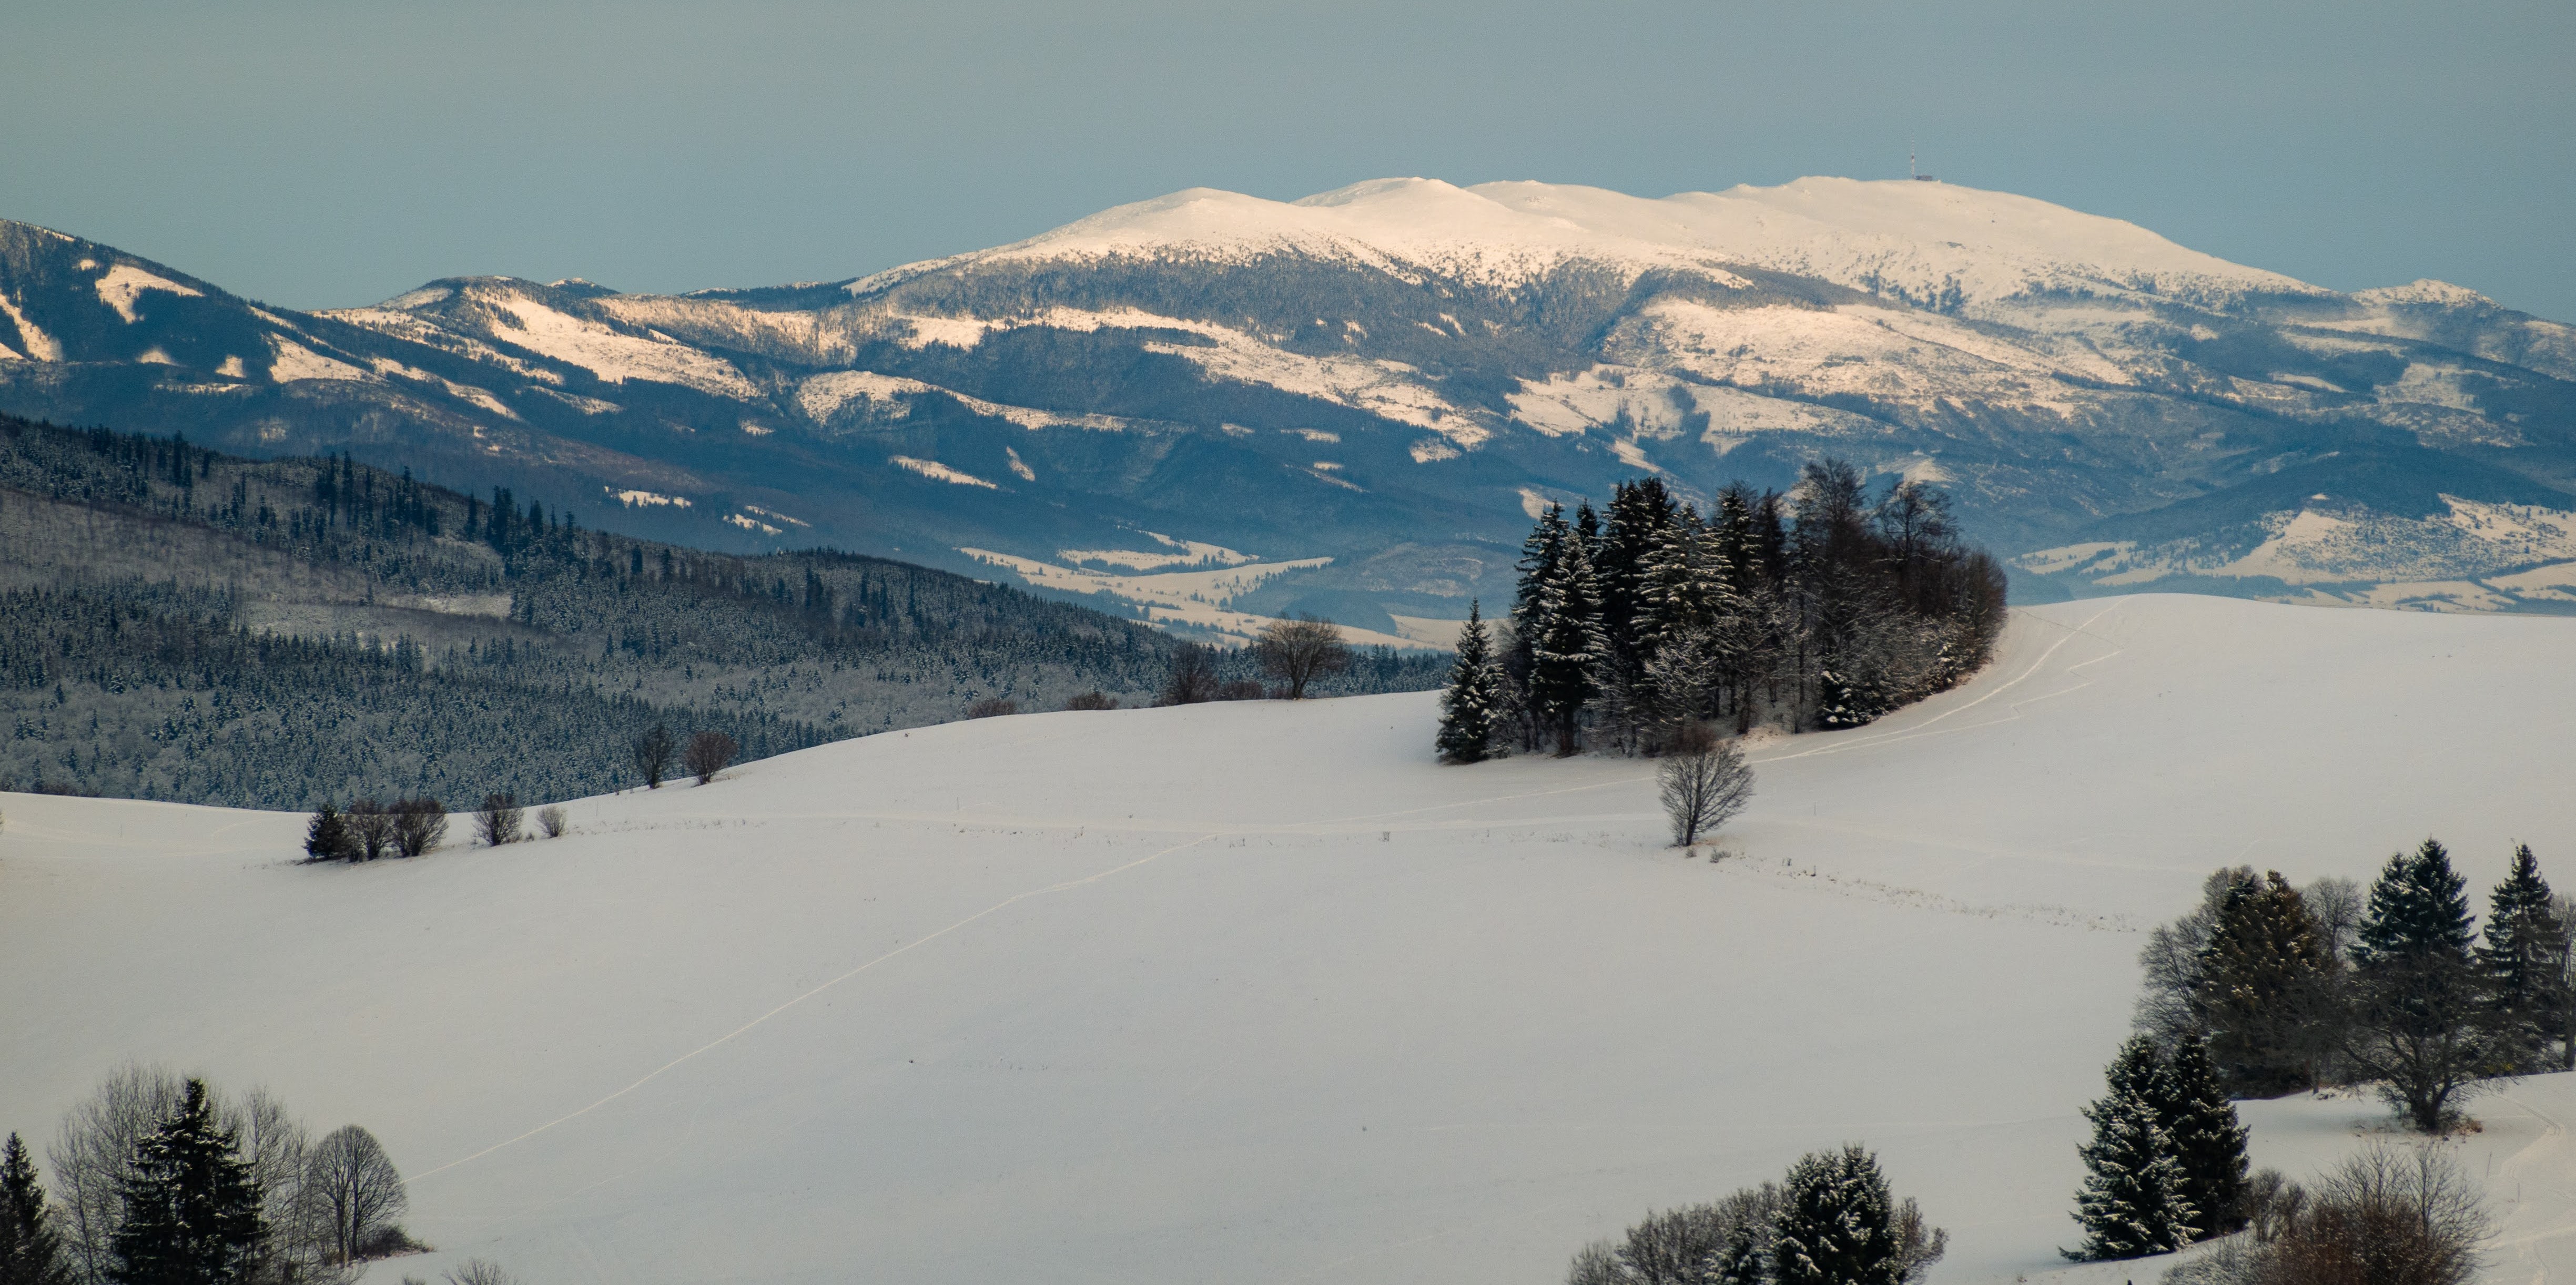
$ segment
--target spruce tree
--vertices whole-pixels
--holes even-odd
[[[1596,674],[1607,653],[1599,621],[1599,590],[1589,557],[1589,543],[1579,526],[1565,538],[1549,576],[1539,585],[1538,633],[1534,638],[1529,686],[1531,702],[1557,735],[1559,755],[1570,755],[1578,749],[1580,714],[1597,690]]]
[[[0,1150],[0,1285],[72,1285],[71,1266],[59,1233],[48,1215],[45,1192],[21,1137],[12,1132]]]
[[[2463,878],[2452,869],[2445,847],[2429,837],[2413,855],[2393,855],[2372,887],[2356,953],[2365,968],[2404,956],[2434,956],[2469,960],[2474,920],[2469,910]]]
[[[2083,1110],[2095,1130],[2092,1141],[2078,1148],[2088,1173],[2078,1192],[2075,1217],[2085,1232],[2081,1247],[2066,1254],[2076,1260],[2123,1259],[2173,1251],[2191,1242],[2197,1214],[2186,1197],[2187,1179],[2173,1139],[2163,1121],[2157,1100],[2166,1095],[2164,1064],[2151,1039],[2133,1036],[2106,1070],[2108,1093]]]
[[[2414,853],[2393,856],[2372,888],[2357,944],[2354,1023],[2344,1053],[2365,1080],[2378,1081],[2382,1096],[2428,1134],[2448,1127],[2458,1100],[2477,1091],[2477,1082],[2509,1065],[2511,1041],[2492,1004],[2490,986],[2471,954],[2471,924],[2463,883],[2439,842],[2429,839]]]
[[[310,820],[304,846],[309,858],[316,861],[350,859],[358,854],[358,844],[345,819],[329,802],[325,801],[318,808]]]
[[[2564,978],[2566,939],[2554,905],[2554,896],[2528,845],[2517,845],[2508,877],[2493,890],[2484,943],[2476,951],[2478,962],[2494,990],[2494,1002],[2511,1044],[2512,1061],[2520,1069],[2540,1069],[2548,1044],[2560,1028],[2568,1000]]]
[[[268,1234],[248,1164],[238,1155],[233,1131],[220,1127],[203,1081],[189,1079],[180,1110],[137,1144],[131,1174],[118,1182],[125,1217],[112,1236],[108,1276],[113,1285],[233,1285],[246,1279]]]
[[[2245,1200],[2248,1178],[2247,1129],[2240,1120],[2200,1039],[2186,1039],[2177,1046],[2161,1077],[2158,1112],[2182,1172],[2184,1199],[2195,1212],[2192,1239],[2203,1240],[2241,1230],[2247,1224]]]
[[[1471,600],[1471,616],[1459,635],[1457,654],[1443,698],[1437,746],[1441,760],[1455,764],[1475,763],[1488,757],[1505,697],[1503,672],[1492,652],[1489,631],[1481,619],[1480,603]]]
[[[2191,998],[2195,1014],[2210,1040],[2208,1054],[2232,1085],[2254,1094],[2275,1094],[2314,1083],[2338,966],[2324,933],[2297,890],[2277,871],[2263,879],[2237,883],[2227,891],[2199,960],[2199,984]]]
[[[1708,1285],[1768,1285],[1769,1277],[1755,1228],[1747,1222],[1738,1222],[1707,1275]]]
[[[1772,1263],[1775,1285],[1901,1285],[1906,1267],[1888,1187],[1873,1154],[1856,1144],[1835,1151],[1811,1153],[1790,1170],[1775,1224]]]

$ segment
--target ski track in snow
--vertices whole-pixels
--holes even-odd
[[[1215,835],[1205,835],[1086,877],[1026,890],[858,965],[775,1006],[725,1034],[660,1065],[637,1080],[582,1107],[471,1154],[405,1178],[405,1185],[469,1164],[608,1105],[683,1064],[732,1041],[806,1001],[888,961],[1023,901],[1093,884],[1193,846]]]

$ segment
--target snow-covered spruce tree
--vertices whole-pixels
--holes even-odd
[[[1547,730],[1530,686],[1536,672],[1535,643],[1547,626],[1544,586],[1554,574],[1570,532],[1560,506],[1552,504],[1539,517],[1516,562],[1517,578],[1515,596],[1509,616],[1509,645],[1501,659],[1513,687],[1512,701],[1523,750],[1537,751]]]
[[[1755,1228],[1740,1224],[1729,1237],[1707,1276],[1708,1285],[1767,1285],[1769,1278],[1768,1265]]]
[[[2084,1230],[2083,1244],[2065,1254],[2077,1261],[2132,1258],[2179,1249],[2192,1241],[2197,1217],[2186,1196],[2186,1175],[2159,1109],[2165,1066],[2152,1040],[2133,1036],[2106,1070],[2107,1094],[2083,1110],[2095,1130],[2093,1139],[2078,1149],[2088,1173],[2078,1191],[2075,1218]]]
[[[2241,1230],[2246,1224],[2248,1172],[2247,1129],[2240,1120],[2200,1039],[2185,1039],[2176,1046],[2159,1079],[2157,1108],[2182,1173],[2184,1199],[2194,1211],[2193,1240],[2203,1240]]]
[[[1774,1227],[1772,1266],[1775,1285],[1899,1285],[1910,1275],[1907,1248],[1900,1233],[1903,1212],[1895,1205],[1873,1154],[1855,1144],[1837,1150],[1811,1153],[1789,1170]]]
[[[1588,505],[1563,543],[1549,575],[1538,585],[1539,601],[1533,614],[1538,631],[1531,639],[1530,700],[1544,726],[1554,734],[1559,756],[1571,755],[1580,748],[1580,721],[1584,708],[1597,691],[1596,672],[1608,654],[1599,619],[1599,592],[1583,528],[1592,522]]]
[[[2559,1035],[2570,998],[2566,983],[2567,926],[2558,918],[2554,896],[2528,845],[2518,845],[2507,877],[2492,890],[2490,915],[2476,957],[2494,992],[2494,1001],[2517,1070],[2539,1070],[2548,1065],[2548,1045]]]
[[[203,1081],[187,1080],[180,1109],[137,1145],[132,1175],[119,1183],[125,1217],[114,1233],[108,1279],[115,1285],[232,1285],[245,1279],[268,1232],[248,1166],[237,1153],[233,1132],[220,1126]]]
[[[2192,998],[2199,1029],[2208,1035],[2210,1057],[2233,1088],[2255,1095],[2273,1095],[2317,1083],[2319,1063],[2333,1034],[2339,968],[2322,930],[2300,895],[2277,871],[2263,878],[2231,885],[2198,961],[2198,983]]]
[[[54,1224],[38,1174],[20,1137],[12,1132],[0,1150],[0,1285],[72,1285],[71,1265],[58,1228]]]
[[[2472,924],[2462,878],[2453,870],[2443,845],[2429,838],[2415,853],[2393,855],[2372,889],[2356,949],[2355,1005],[2344,1056],[2364,1078],[2377,1082],[2382,1096],[2420,1130],[2437,1133],[2454,1121],[2457,1103],[2479,1090],[2480,1081],[2510,1062],[2512,1041],[2493,1006],[2490,989],[2471,952]]]
[[[1441,760],[1455,764],[1475,763],[1490,756],[1508,695],[1504,688],[1505,678],[1493,651],[1489,630],[1481,618],[1480,603],[1471,600],[1471,614],[1458,639],[1457,654],[1443,698],[1437,746]]]

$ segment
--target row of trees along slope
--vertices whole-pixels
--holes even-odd
[[[1625,752],[1658,752],[1682,727],[1723,720],[1741,733],[1768,721],[1796,730],[1853,727],[1955,684],[1984,665],[2004,622],[2006,578],[1990,555],[1961,543],[1946,494],[1918,480],[1897,479],[1875,497],[1855,467],[1829,458],[1811,464],[1789,494],[1729,486],[1704,515],[1653,478],[1619,485],[1604,515],[1583,503],[1571,521],[1550,505],[1524,545],[1517,598],[1499,638],[1489,638],[1480,616],[1466,629],[1446,702],[1441,750],[1450,761],[1473,761],[1512,746],[1574,754],[1590,733]]]
[[[243,460],[168,439],[0,420],[0,611],[11,623],[0,639],[0,786],[305,810],[329,798],[402,796],[564,798],[624,786],[632,738],[658,724],[722,732],[748,760],[849,736],[951,720],[996,697],[1046,709],[1087,692],[1144,704],[1160,686],[1181,643],[1155,630],[1078,606],[901,562],[817,550],[739,557],[618,536],[495,487],[488,500],[340,459]],[[1318,685],[1331,693],[1433,686],[1437,669],[1380,656]]]

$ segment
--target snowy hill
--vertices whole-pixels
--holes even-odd
[[[2253,595],[2493,609],[2562,608],[2576,555],[2453,521],[2451,502],[2529,507],[2548,525],[2576,520],[2576,332],[2436,281],[2346,295],[2194,251],[2127,222],[1958,184],[1818,178],[1652,199],[1549,183],[1452,184],[1381,179],[1286,203],[1201,188],[1115,208],[1024,241],[844,281],[653,297],[584,282],[448,277],[374,306],[304,314],[262,307],[152,262],[27,224],[0,225],[0,409],[288,453],[345,448],[461,486],[499,483],[663,537],[759,549],[821,542],[1042,582],[1194,546],[1259,569],[1204,605],[1208,613],[1314,610],[1391,635],[1504,595],[1527,510],[1650,471],[1699,496],[1737,478],[1778,486],[1820,452],[1954,487],[1975,535],[2018,559],[2037,596],[2181,585]],[[2332,542],[2254,555],[2302,515],[2389,530],[2411,552],[2396,561]],[[2361,496],[2366,476],[2395,469],[2441,480],[2426,494]],[[1150,606],[1158,587],[1113,580],[1095,588]],[[2280,495],[2285,471],[2316,484]]]
[[[353,868],[288,865],[299,817],[12,795],[0,841],[0,973],[14,978],[0,1049],[0,1126],[42,1136],[109,1066],[139,1057],[272,1088],[315,1123],[366,1122],[413,1179],[413,1226],[442,1256],[378,1267],[378,1281],[480,1254],[535,1282],[1554,1281],[1575,1247],[1644,1213],[1773,1176],[1806,1149],[1862,1138],[1954,1240],[1936,1281],[2007,1280],[2062,1268],[2083,1104],[2128,1022],[2142,928],[2183,912],[2222,862],[2367,878],[2390,851],[2439,833],[2482,893],[2520,838],[2564,885],[2576,881],[2576,799],[2561,787],[2572,622],[2301,609],[2166,595],[2027,609],[1988,674],[1869,728],[1758,745],[1759,796],[1717,865],[1663,849],[1648,763],[1606,758],[1434,766],[1427,695],[993,719],[847,742],[753,764],[710,786],[579,801],[572,837]],[[2576,1087],[2550,1076],[2480,1104],[2512,1261],[2576,1268],[2564,1133]],[[2256,1163],[2311,1171],[2379,1112],[2353,1100],[2256,1105]]]

